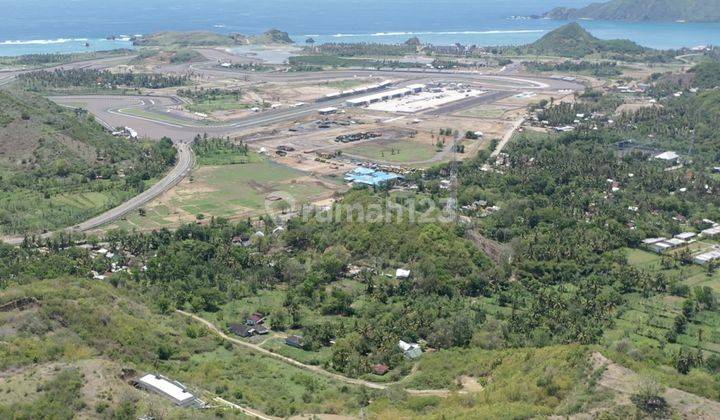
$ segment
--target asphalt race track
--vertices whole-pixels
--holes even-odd
[[[94,95],[79,96],[57,96],[49,98],[61,105],[73,107],[80,103],[109,129],[127,126],[133,128],[143,137],[158,139],[164,137],[172,138],[178,150],[177,164],[161,181],[142,193],[121,205],[65,231],[83,232],[111,223],[140,208],[178,184],[191,170],[195,162],[190,146],[192,139],[199,134],[222,137],[231,136],[238,131],[297,120],[317,113],[319,109],[332,106],[341,107],[350,97],[310,104],[296,108],[265,111],[220,125],[210,125],[188,118],[169,113],[166,108],[180,104],[183,100],[174,96],[136,95],[132,96]],[[460,101],[423,112],[437,114],[450,113],[476,105],[490,103],[521,92],[568,92],[582,90],[586,87],[574,81],[523,75],[488,75],[475,73],[407,70],[390,71],[348,70],[305,73],[263,73],[236,71],[216,68],[212,62],[198,64],[172,66],[160,71],[193,73],[209,78],[215,77],[232,78],[260,82],[287,83],[301,83],[373,76],[402,81],[399,85],[437,80],[462,82],[472,82],[474,86],[489,91],[485,95]],[[73,63],[52,67],[47,70],[88,68],[101,69],[124,63],[134,57],[122,56]],[[0,87],[11,83],[22,71],[0,72]],[[4,238],[5,242],[16,245],[22,243],[23,237]],[[130,115],[131,109],[139,110],[138,115]]]

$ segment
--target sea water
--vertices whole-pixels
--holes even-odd
[[[371,42],[390,43],[403,42],[414,35],[422,41],[437,44],[515,45],[532,42],[566,22],[525,18],[532,15],[539,15],[557,6],[582,7],[594,0],[531,0],[517,1],[495,0],[140,0],[0,0],[0,56],[34,53],[94,51],[130,47],[132,43],[124,36],[169,30],[204,30],[231,33],[259,34],[273,27],[289,32],[296,42],[302,43],[310,36],[318,42]],[[603,39],[626,38],[654,48],[677,48],[720,43],[720,24],[654,23],[637,23],[582,21],[583,25],[595,35]],[[122,39],[106,40],[111,34]]]

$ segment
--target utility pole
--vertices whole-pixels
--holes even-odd
[[[691,141],[688,152],[688,159],[692,159],[692,154],[694,149],[694,145],[696,140],[696,132],[694,128],[691,131]]]
[[[452,147],[452,158],[450,168],[450,184],[451,200],[448,204],[448,210],[452,212],[451,216],[454,223],[457,222],[458,216],[458,192],[459,188],[458,177],[458,167],[457,154],[460,137],[459,133],[454,136]]]

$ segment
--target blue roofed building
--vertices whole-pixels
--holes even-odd
[[[346,174],[345,179],[348,182],[356,184],[374,186],[380,186],[403,178],[401,175],[362,167],[360,167]]]

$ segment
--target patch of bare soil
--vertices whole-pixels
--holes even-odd
[[[608,359],[596,351],[591,357],[591,362],[596,369],[604,369],[604,373],[599,380],[599,385],[617,392],[615,403],[625,405],[632,404],[630,397],[637,392],[642,383],[643,378],[633,371],[617,364]],[[720,418],[720,403],[715,401],[673,388],[668,388],[664,391],[663,396],[671,408],[674,414],[686,419],[712,420]]]
[[[471,393],[476,393],[483,392],[484,388],[475,378],[468,376],[463,375],[459,377],[459,381],[462,387],[462,390]]]

